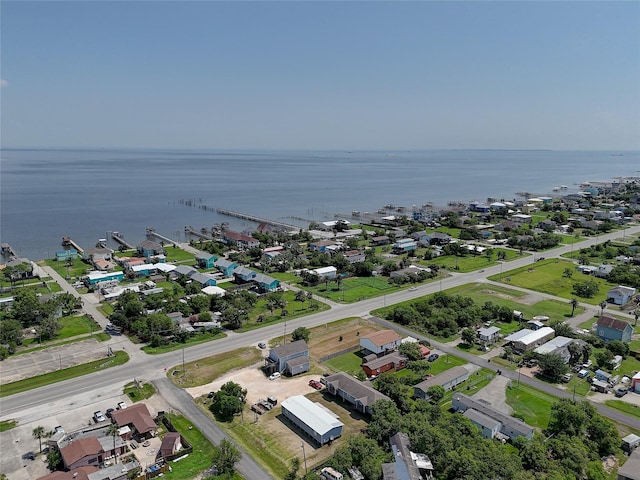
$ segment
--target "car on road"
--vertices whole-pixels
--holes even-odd
[[[264,342],[260,342],[259,341],[258,346],[261,349],[265,349],[266,347],[266,343]]]
[[[98,423],[106,421],[106,417],[104,415],[101,411],[96,411],[95,413],[94,411],[94,416],[93,416],[96,423]]]
[[[439,354],[435,353],[433,353],[429,355],[427,359],[430,362],[432,362],[438,359],[439,358]]]
[[[415,286],[411,287],[407,290],[411,291],[415,291],[419,288]]]
[[[269,380],[275,380],[280,378],[281,376],[282,375],[278,372],[275,372],[269,376]]]

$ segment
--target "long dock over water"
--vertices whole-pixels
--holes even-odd
[[[62,246],[70,246],[77,250],[80,254],[84,254],[84,249],[78,245],[75,241],[69,237],[63,237],[62,242]]]
[[[115,231],[111,233],[111,238],[116,242],[119,244],[124,246],[129,249],[133,249],[135,247],[134,246],[127,242],[124,238],[119,232]]]
[[[179,242],[176,241],[160,234],[155,231],[155,228],[151,227],[147,227],[149,228],[146,228],[146,233],[147,237],[155,237],[170,243],[173,245],[177,245]]]
[[[7,243],[2,243],[1,246],[1,251],[2,255],[4,255],[12,257],[16,257],[18,256],[11,245]]]
[[[289,230],[299,230],[300,226],[293,225],[278,221],[263,218],[248,214],[241,213],[219,208],[215,210],[217,213],[225,215],[243,219],[253,221],[257,223],[262,223],[270,225],[276,227],[283,228]]]
[[[184,230],[186,231],[184,232],[204,240],[212,240],[212,237],[204,233],[198,231],[193,228],[193,227],[189,226],[185,226]]]

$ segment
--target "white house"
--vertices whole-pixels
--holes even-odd
[[[360,338],[360,347],[370,353],[374,353],[378,355],[383,354],[386,352],[396,350],[401,343],[401,338],[394,330],[381,330]]]
[[[499,337],[500,328],[495,326],[485,328],[480,328],[477,332],[478,340],[483,343],[487,344],[491,344],[495,342]]]
[[[313,270],[311,271],[320,277],[322,279],[327,278],[331,279],[336,278],[337,274],[337,270],[336,267],[332,266],[327,266],[329,267],[324,267]]]
[[[607,302],[612,303],[616,305],[623,305],[629,301],[636,293],[636,289],[631,287],[622,286],[618,286],[611,289],[607,292]]]

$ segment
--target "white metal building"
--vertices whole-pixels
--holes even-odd
[[[288,398],[281,403],[283,415],[291,421],[306,434],[322,445],[339,437],[342,435],[343,423],[334,415],[325,408],[317,403],[312,402],[304,396],[299,395]]]

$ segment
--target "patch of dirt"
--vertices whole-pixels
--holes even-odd
[[[540,299],[537,295],[531,294],[526,294],[522,297],[515,297],[504,293],[489,289],[484,289],[480,293],[512,301],[526,305],[531,305],[536,303],[540,301]]]
[[[348,322],[338,322],[337,325],[331,324],[313,329],[309,341],[309,351],[310,357],[316,360],[326,356],[346,349],[353,346],[359,345],[359,338],[367,335],[383,328],[374,323],[364,319],[355,319]],[[342,341],[339,340],[342,336]]]
[[[618,459],[614,456],[612,455],[603,459],[603,467],[606,473],[609,474],[618,468],[619,464],[619,463]]]

